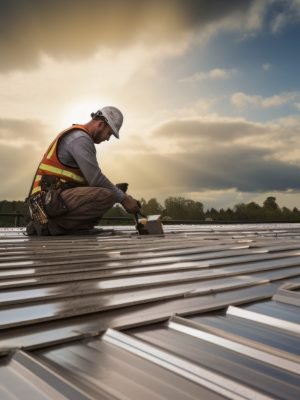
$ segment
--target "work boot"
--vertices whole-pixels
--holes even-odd
[[[32,236],[37,235],[37,234],[36,230],[34,226],[34,222],[32,221],[31,221],[27,224],[26,229],[26,233],[28,236]]]
[[[26,229],[26,234],[29,236],[47,236],[51,235],[49,232],[47,224],[43,224],[43,225],[33,221],[31,221],[27,224]]]

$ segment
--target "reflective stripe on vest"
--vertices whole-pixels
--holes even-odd
[[[54,152],[55,149],[56,151],[57,142],[58,141],[56,141],[51,148],[47,156],[47,159],[50,159],[52,156]]]
[[[71,179],[74,181],[82,184],[85,183],[85,179],[83,177],[76,174],[72,172],[62,169],[52,166],[45,164],[40,164],[39,169],[39,171],[43,171],[52,173],[53,174],[63,176]]]

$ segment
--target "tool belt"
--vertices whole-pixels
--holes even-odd
[[[41,225],[45,225],[48,221],[48,217],[44,209],[43,199],[43,192],[40,192],[36,194],[27,198],[26,202],[28,206],[31,219],[35,222]]]
[[[60,181],[58,177],[52,176],[43,175],[41,182],[41,188],[42,190],[38,193],[31,196],[26,199],[26,203],[28,204],[30,215],[32,220],[38,223],[43,225],[48,222],[48,217],[57,217],[66,214],[69,210],[61,195],[62,191],[67,188],[74,187],[65,183]]]

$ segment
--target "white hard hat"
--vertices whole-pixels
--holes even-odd
[[[120,110],[115,107],[111,106],[106,106],[96,112],[91,114],[92,118],[103,117],[107,123],[111,128],[115,137],[119,139],[119,131],[122,125],[123,121],[123,115]]]

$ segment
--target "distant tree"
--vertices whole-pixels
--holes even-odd
[[[212,220],[219,220],[219,212],[214,208],[210,208],[212,209],[208,209],[205,214],[205,218],[209,220],[211,219]]]
[[[247,204],[247,207],[249,210],[256,211],[256,212],[261,210],[261,208],[258,204],[254,202],[251,202]]]
[[[285,209],[285,216],[282,211],[276,202],[276,198],[269,196],[264,202],[262,207],[255,202],[251,202],[247,204],[243,203],[240,203],[234,206],[234,219],[238,220],[257,221],[283,220],[286,216],[290,218],[290,214]]]
[[[234,220],[234,214],[233,210],[232,210],[229,208],[227,208],[226,213],[226,219],[227,221],[231,221]]]
[[[276,198],[272,196],[269,196],[263,203],[263,211],[264,219],[267,220],[278,220],[282,219],[282,215],[281,210],[279,206],[276,202]]]
[[[222,207],[219,211],[219,219],[222,221],[226,220],[227,215],[224,209]]]
[[[204,219],[203,205],[201,202],[195,201],[181,197],[170,197],[165,200],[165,210],[164,215],[170,216],[173,219]]]
[[[263,219],[263,214],[262,207],[256,203],[255,202],[251,202],[246,205],[247,215],[247,219],[253,220],[254,221]]]
[[[272,210],[279,210],[279,207],[277,203],[276,202],[276,198],[271,196],[270,197],[266,197],[268,198],[264,201],[263,206],[265,209]]]
[[[163,220],[182,219],[196,220],[231,221],[300,221],[300,211],[296,206],[291,210],[286,207],[280,207],[277,203],[275,197],[270,196],[265,199],[262,206],[252,201],[247,204],[243,203],[236,204],[232,209],[228,207],[225,211],[222,207],[219,211],[214,208],[208,209],[204,212],[202,203],[201,202],[181,197],[168,197],[165,201],[165,210],[156,198],[152,198],[148,201],[143,198],[140,201],[143,213],[147,215],[161,214]],[[0,213],[19,213],[24,215],[28,215],[28,206],[22,201],[12,201],[2,200],[0,203]],[[121,217],[132,218],[132,224],[134,221],[133,216],[127,213],[121,205],[117,204],[105,214],[105,217]],[[0,216],[0,226],[14,226],[15,222],[15,216]],[[109,222],[103,221],[100,223],[115,224],[123,223],[121,221],[113,221]],[[25,218],[20,222],[25,226]],[[128,221],[124,221],[123,224],[128,224]]]
[[[297,207],[294,207],[292,211],[293,219],[294,220],[298,220],[299,222],[300,218],[300,212]]]
[[[142,213],[143,213],[147,215],[151,215],[162,214],[163,210],[164,210],[162,205],[158,202],[156,198],[151,198],[148,202],[143,199],[142,198],[140,202],[142,207]]]
[[[233,210],[234,212],[235,218],[239,220],[247,220],[248,218],[247,208],[246,204],[243,203],[239,203],[235,205]]]
[[[184,204],[185,214],[187,219],[195,219],[202,220],[204,217],[203,204],[200,202],[187,199]]]
[[[284,220],[289,221],[293,220],[293,213],[290,209],[286,207],[282,207],[281,212],[283,221]]]

